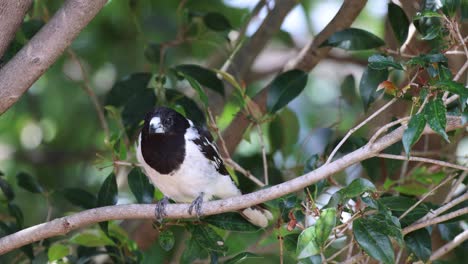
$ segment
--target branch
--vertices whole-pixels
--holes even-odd
[[[459,170],[468,171],[468,167],[455,164],[452,163],[439,160],[432,159],[420,157],[408,157],[401,155],[397,155],[380,153],[376,157],[391,159],[400,160],[406,161],[404,160],[411,161],[416,161],[421,162],[430,163],[441,166],[442,167],[446,167],[453,168]]]
[[[46,25],[0,70],[0,115],[8,110],[57,59],[98,12],[106,4],[107,0],[67,0]]]
[[[26,13],[29,9],[32,3],[32,0],[24,0],[20,1],[14,0],[2,0],[0,3],[0,33],[0,58],[2,58],[10,43],[13,39],[17,30],[20,26]]]
[[[443,246],[433,253],[430,257],[430,261],[433,261],[438,259],[443,256],[450,251],[468,239],[468,230],[466,230],[456,236],[453,240]]]
[[[334,161],[315,170],[286,182],[252,193],[240,196],[219,200],[207,202],[203,204],[203,215],[209,215],[238,210],[281,197],[285,195],[302,189],[312,184],[328,177],[343,170],[351,165],[374,156],[389,146],[401,140],[405,127],[399,127],[390,133],[377,140],[371,145],[366,145]],[[0,238],[0,255],[30,243],[54,236],[66,234],[71,231],[91,224],[103,221],[122,219],[154,219],[154,205],[130,204],[132,205],[122,205],[102,207],[88,210],[72,215],[53,220],[49,222],[30,227],[10,235]],[[188,213],[189,204],[171,204],[166,207],[167,218],[190,218],[194,217]],[[447,132],[464,126],[459,117],[447,117]],[[423,133],[434,133],[431,129],[426,129]]]
[[[468,207],[467,207],[460,209],[442,216],[431,219],[424,222],[416,223],[407,227],[402,230],[402,234],[405,235],[419,229],[432,225],[439,223],[444,222],[462,215],[468,214]]]
[[[331,48],[330,47],[318,48],[320,44],[331,36],[335,32],[349,27],[356,18],[365,5],[368,0],[356,0],[352,1],[345,1],[333,19],[309,44],[305,46],[297,57],[291,60],[286,66],[284,70],[295,68],[307,71],[311,71],[321,59],[327,56]],[[237,115],[223,134],[224,139],[229,153],[233,153],[236,147],[241,140],[245,131],[251,122],[244,113],[240,112]],[[253,100],[259,107],[259,109],[262,113],[266,113],[266,94],[267,96],[269,85],[253,98]]]

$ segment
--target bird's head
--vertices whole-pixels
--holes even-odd
[[[143,133],[147,133],[149,135],[183,135],[187,129],[190,125],[187,119],[183,116],[177,112],[172,109],[165,107],[157,107],[146,115],[143,129]]]

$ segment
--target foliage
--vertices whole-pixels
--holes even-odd
[[[386,124],[407,115],[381,133],[404,130],[402,140],[381,153],[412,158],[415,152],[430,155],[435,152],[447,162],[456,162],[453,150],[464,138],[463,132],[446,132],[448,116],[461,116],[466,123],[468,91],[457,75],[461,65],[454,68],[449,51],[457,50],[456,56],[465,57],[457,30],[467,18],[463,1],[425,1],[413,17],[402,7],[393,2],[385,3],[390,30],[382,34],[384,17],[377,17],[368,5],[354,27],[337,30],[321,43],[315,43],[318,51],[340,49],[340,63],[320,64],[311,72],[272,63],[275,53],[299,48],[298,33],[284,28],[274,34],[264,51],[269,61],[258,66],[239,65],[236,58],[254,50],[242,50],[255,36],[249,31],[256,16],[250,9],[232,5],[227,1],[110,1],[75,41],[69,49],[0,120],[0,236],[8,235],[30,226],[77,211],[125,203],[152,203],[163,197],[136,164],[135,144],[145,113],[157,104],[171,107],[216,134],[229,126],[238,112],[244,114],[249,125],[232,158],[261,181],[274,185],[327,166],[327,160],[345,134],[390,99],[396,99],[398,106],[382,113],[384,123],[373,120],[346,140],[338,150],[336,159],[362,147],[368,147],[374,132]],[[274,219],[266,229],[253,226],[235,211],[193,220],[166,220],[150,230],[157,238],[146,249],[140,239],[134,237],[127,221],[102,222],[61,237],[56,237],[33,243],[0,257],[0,263],[35,261],[63,263],[89,263],[99,255],[114,263],[190,263],[201,260],[217,263],[276,263],[280,257],[287,263],[319,263],[323,261],[343,261],[346,254],[336,255],[344,247],[350,256],[369,257],[383,263],[395,263],[398,249],[404,250],[408,258],[400,261],[428,261],[435,249],[430,240],[438,227],[445,245],[461,232],[465,219],[456,218],[429,228],[422,228],[405,235],[404,230],[447,201],[438,197],[430,202],[419,200],[458,171],[441,166],[371,157],[369,159],[292,194],[267,202],[265,206],[274,213]],[[40,29],[64,1],[36,1],[0,62],[7,63]],[[233,168],[229,168],[244,194],[258,187]],[[423,44],[405,48],[411,24],[417,28],[416,39]],[[301,0],[301,8],[307,13],[316,12],[323,3]],[[462,263],[466,242],[455,248],[451,261]],[[99,102],[98,111],[103,111],[105,120],[100,120],[92,100]],[[260,1],[261,12],[269,12],[270,6]],[[422,134],[429,129],[435,133],[434,138]],[[96,97],[82,90],[90,86]],[[244,67],[249,69],[244,77],[239,74]],[[352,63],[352,71],[345,70],[348,61]],[[465,201],[451,211],[467,206]],[[317,36],[312,23],[307,27]],[[206,117],[213,112],[214,120]],[[446,98],[456,98],[450,104]]]

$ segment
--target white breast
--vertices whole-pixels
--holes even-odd
[[[215,198],[223,198],[242,195],[229,176],[222,175],[218,173],[215,167],[215,163],[205,158],[199,147],[190,140],[186,140],[185,153],[184,161],[178,170],[169,174],[160,174],[152,168],[144,161],[141,150],[141,135],[139,136],[137,150],[137,159],[143,167],[146,174],[157,188],[166,196],[177,202],[183,202],[190,203],[203,192],[205,201]],[[190,128],[185,137],[187,139],[192,139],[198,135],[195,129]]]

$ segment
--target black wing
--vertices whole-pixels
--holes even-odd
[[[215,165],[218,172],[223,175],[229,175],[228,171],[227,170],[224,165],[223,161],[220,157],[219,153],[215,144],[213,141],[213,138],[211,134],[207,131],[198,127],[195,127],[200,137],[193,140],[193,141],[196,145],[200,147],[201,152],[203,153],[206,158],[214,162]]]

